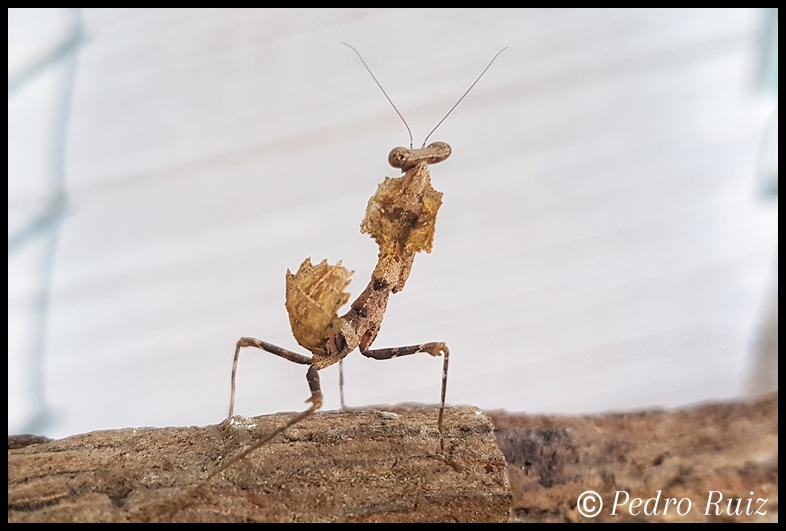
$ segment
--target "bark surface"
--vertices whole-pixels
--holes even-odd
[[[752,403],[739,402],[707,405],[676,411],[653,411],[585,417],[528,416],[503,413],[487,413],[495,424],[498,443],[506,458],[513,497],[511,516],[512,521],[558,522],[567,521],[734,521],[778,521],[778,402],[776,393]],[[592,518],[583,517],[576,506],[579,495],[588,490],[596,491],[604,502],[600,513]],[[629,501],[618,506],[615,516],[611,514],[618,491],[628,493]],[[679,514],[673,502],[663,511],[667,498],[690,500],[690,511],[686,500],[679,508],[685,515]],[[625,500],[625,494],[619,494],[619,501]]]
[[[252,418],[235,417],[215,426],[179,428],[138,428],[96,432],[30,445],[8,450],[8,521],[418,521],[505,521],[509,518],[510,494],[504,458],[495,442],[492,423],[478,410],[469,406],[446,409],[444,452],[440,448],[436,408],[397,409],[397,413],[374,410],[318,413],[295,426],[201,486],[200,482],[221,460],[236,453],[285,422],[290,413]]]
[[[253,418],[235,417],[216,426],[181,428],[143,428],[96,432],[54,441],[28,436],[9,437],[8,521],[505,521],[705,521],[778,521],[778,400],[777,393],[751,403],[711,404],[678,411],[653,411],[585,417],[532,416],[496,412],[483,415],[476,408],[460,407],[446,409],[445,452],[440,451],[435,408],[420,407],[317,413],[201,487],[196,486],[219,463],[289,419],[289,413]],[[579,495],[589,489],[600,494],[604,508],[593,518],[582,516],[577,505]],[[630,495],[611,515],[618,491]],[[673,502],[664,511],[665,499],[684,500],[678,508]]]

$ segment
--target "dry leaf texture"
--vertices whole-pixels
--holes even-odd
[[[350,295],[343,290],[348,286],[352,272],[343,267],[340,261],[335,265],[329,265],[325,259],[317,265],[311,265],[310,257],[303,261],[297,272],[293,275],[288,269],[286,276],[286,305],[293,334],[299,344],[315,354],[325,354],[324,346],[327,338],[341,329],[341,321],[337,314],[338,309],[348,301]]]
[[[442,201],[442,194],[432,189],[427,164],[421,163],[401,177],[397,178],[386,177],[384,182],[380,184],[376,193],[370,198],[361,227],[361,232],[370,234],[380,247],[380,255],[396,254],[401,255],[413,254],[422,251],[431,252],[435,226],[436,215]]]
[[[379,246],[379,261],[374,274],[374,278],[383,279],[393,286],[393,291],[398,292],[403,288],[411,269],[415,253],[422,251],[431,252],[435,227],[436,215],[442,201],[442,193],[432,189],[427,163],[422,162],[397,179],[388,177],[379,186],[377,192],[370,198],[360,232],[370,234]]]

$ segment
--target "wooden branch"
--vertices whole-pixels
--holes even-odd
[[[752,403],[738,402],[706,405],[678,411],[654,411],[586,417],[532,416],[488,413],[496,427],[498,443],[506,457],[513,496],[511,520],[526,522],[601,521],[611,522],[634,521],[778,521],[778,402],[776,393]],[[588,490],[596,491],[604,501],[600,513],[592,519],[582,516],[577,505],[579,495]],[[679,508],[684,514],[679,514],[672,503],[664,513],[666,498],[690,500],[690,511],[686,500]],[[611,515],[617,492],[626,492],[630,498]],[[660,496],[646,507],[650,515],[644,512],[646,501]],[[618,502],[625,500],[625,494],[619,494]]]
[[[90,433],[57,441],[9,437],[9,521],[505,521],[509,512],[512,521],[778,521],[778,402],[775,394],[753,403],[712,404],[679,411],[655,411],[587,417],[533,416],[489,413],[496,427],[496,439],[505,456],[513,496],[511,500],[501,454],[494,441],[490,421],[475,408],[450,408],[446,413],[446,453],[440,452],[435,408],[394,408],[395,413],[373,410],[319,413],[286,432],[201,488],[194,488],[221,460],[237,452],[290,418],[285,414],[232,421],[203,428],[130,429]],[[578,496],[589,489],[599,493],[604,507],[594,518],[582,516],[577,505]],[[687,503],[664,511],[665,499],[690,500],[691,510],[685,511]],[[617,492],[627,492],[630,498],[611,514]]]
[[[235,417],[216,426],[181,428],[144,428],[94,432],[8,451],[8,521],[415,521],[507,521],[511,499],[503,455],[496,445],[491,422],[477,409],[458,406],[445,411],[445,452],[440,450],[436,408],[401,409],[396,413],[373,410],[316,413],[201,486],[197,486],[216,465],[291,418],[289,413],[253,418]]]

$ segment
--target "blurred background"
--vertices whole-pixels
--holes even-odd
[[[227,414],[234,342],[248,335],[304,353],[292,337],[284,304],[284,274],[308,257],[338,261],[355,271],[350,291],[354,298],[366,287],[378,248],[358,230],[368,199],[385,176],[399,175],[386,162],[391,147],[409,144],[405,128],[345,41],[356,46],[408,121],[418,145],[502,47],[509,47],[431,140],[449,142],[454,155],[431,169],[433,186],[444,193],[432,255],[419,254],[405,289],[391,298],[376,348],[444,340],[452,351],[447,401],[515,412],[576,414],[681,406],[709,400],[743,399],[777,389],[777,10],[479,10],[8,10],[9,347],[8,368],[8,430],[57,437],[96,429],[217,423]],[[441,362],[426,355],[376,362],[355,352],[344,361],[348,406],[439,401]],[[249,348],[241,355],[236,412],[246,416],[303,409],[308,393],[304,367]],[[336,366],[321,372],[327,409],[340,407]]]

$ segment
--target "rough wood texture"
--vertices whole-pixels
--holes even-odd
[[[283,414],[246,419],[239,416],[215,426],[180,428],[139,428],[97,432],[10,449],[8,453],[8,521],[138,521],[161,520],[190,521],[506,521],[509,515],[510,495],[503,456],[495,444],[492,423],[476,408],[459,407],[446,410],[445,453],[440,451],[435,408],[396,409],[397,413],[370,410],[319,413],[287,431],[202,487],[194,488],[217,463],[283,423],[291,415]]]
[[[275,415],[203,428],[131,429],[92,433],[49,442],[41,438],[9,438],[9,521],[192,520],[350,520],[354,521],[505,520],[510,507],[513,521],[778,521],[778,405],[776,393],[753,403],[714,404],[680,411],[656,411],[580,418],[489,414],[495,424],[497,441],[505,456],[513,494],[511,507],[501,455],[491,439],[489,421],[474,408],[450,408],[447,415],[447,461],[440,456],[433,409],[395,409],[396,413],[376,411],[319,414],[281,436],[199,492],[173,500],[204,477],[221,456],[230,455],[283,421],[288,415]],[[625,491],[644,502],[661,491],[658,515],[630,514],[630,501],[611,515],[615,491]],[[589,489],[599,492],[605,504],[597,518],[583,518],[577,509],[577,496]],[[767,499],[763,515],[726,515],[727,498],[740,499],[742,513],[759,509],[758,498]],[[672,507],[663,515],[665,498],[691,499],[691,511],[681,517]],[[705,514],[709,490],[723,493],[722,514]],[[184,499],[193,504],[179,508]]]
[[[753,403],[713,404],[680,411],[654,411],[580,418],[513,415],[502,413],[489,414],[496,427],[497,440],[506,458],[513,497],[511,516],[514,521],[778,521],[778,402],[776,393]],[[603,499],[603,509],[595,518],[584,518],[577,509],[577,497],[586,490],[596,491]],[[686,513],[687,501],[682,504],[683,517],[672,505],[664,515],[665,498],[691,499],[691,510]],[[612,516],[611,512],[616,491],[626,491],[631,498]],[[644,515],[644,503],[659,492],[658,514]],[[706,511],[710,491],[715,491],[712,501],[724,500]],[[730,512],[737,513],[737,499],[741,499],[739,514],[728,514],[728,498],[733,500]],[[634,497],[643,499],[641,507],[629,506]],[[758,499],[767,500],[761,509],[767,514],[753,514],[763,503]],[[648,507],[650,514],[656,504],[653,500]]]

